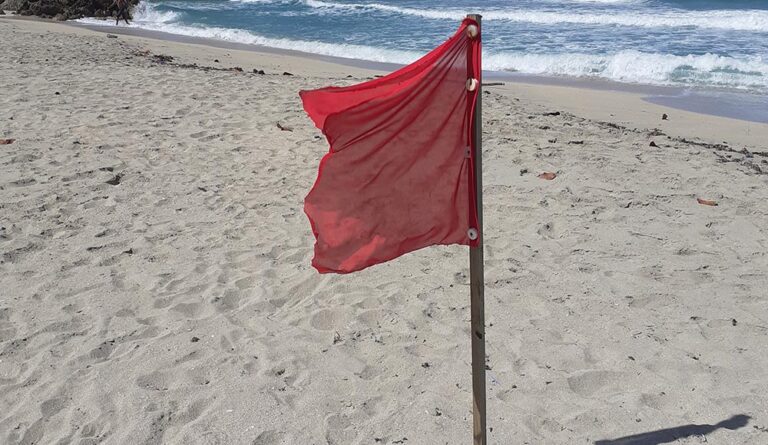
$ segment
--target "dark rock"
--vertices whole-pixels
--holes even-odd
[[[293,76],[293,74],[289,72],[283,72],[282,75],[287,76]]]
[[[543,113],[543,116],[559,116],[561,113],[558,111],[553,111],[555,112],[551,112]]]
[[[55,17],[60,20],[69,20],[88,16],[95,17],[108,17],[117,9],[112,0],[6,0],[3,5],[3,9],[16,9],[19,14],[24,15],[34,15],[42,17]],[[139,0],[129,0],[132,5],[137,5]]]
[[[116,35],[111,34],[107,34],[106,37],[108,38],[115,39],[119,37]]]
[[[108,184],[111,185],[116,185],[120,184],[122,178],[122,174],[118,174],[111,179],[105,182]]]
[[[653,141],[651,141],[649,145],[651,147],[658,147],[658,145]]]
[[[215,64],[216,63],[220,63],[218,59],[214,59]]]
[[[662,113],[662,120],[668,120],[668,116],[665,112],[663,115]]]
[[[4,2],[0,2],[0,10],[5,10],[14,11],[18,12],[24,9],[26,4],[27,4],[27,0],[5,0]]]

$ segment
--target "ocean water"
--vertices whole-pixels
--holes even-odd
[[[416,0],[144,0],[137,8],[131,27],[295,50],[324,55],[381,62],[409,63],[427,52],[453,33],[460,19],[468,13],[483,14],[484,46],[484,69],[545,76],[605,79],[624,83],[679,86],[687,88],[736,90],[764,95],[768,93],[768,0],[456,0],[452,1]],[[115,24],[92,19],[81,19],[87,23]]]

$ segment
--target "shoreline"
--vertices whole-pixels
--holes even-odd
[[[561,77],[497,71],[483,71],[489,80],[525,84],[571,87],[571,88],[639,94],[648,102],[685,111],[758,123],[768,123],[768,94],[763,94],[726,88],[719,89],[617,82],[610,80],[597,78]],[[189,36],[167,32],[137,28],[91,24],[69,21],[65,24],[94,31],[194,44],[199,44],[218,48],[297,56],[362,69],[384,72],[391,72],[403,66],[399,64],[316,54],[302,51],[277,48],[267,46],[234,42],[210,38]],[[688,102],[695,99],[695,106]]]
[[[631,129],[663,130],[672,137],[699,140],[712,144],[733,144],[753,151],[768,152],[768,123],[738,118],[742,108],[720,96],[709,96],[696,93],[687,96],[683,89],[672,87],[636,85],[589,79],[556,79],[505,73],[488,73],[487,81],[504,81],[504,86],[487,87],[486,91],[499,93],[558,111],[565,112],[600,122],[607,122]],[[34,17],[0,16],[0,20],[23,22],[32,27],[37,26],[50,30],[78,33],[112,34],[136,41],[189,62],[204,65],[220,59],[222,67],[249,66],[260,67],[266,62],[277,62],[275,68],[295,73],[339,79],[348,77],[367,78],[393,71],[401,65],[320,55],[297,51],[197,37],[186,36],[137,28],[92,25],[73,22],[59,22]],[[732,112],[735,116],[722,116],[715,108]],[[768,106],[758,100],[754,105],[763,109]],[[669,120],[661,120],[662,114],[669,114]]]
[[[768,125],[768,94],[762,94],[730,88],[697,88],[680,86],[617,82],[612,80],[584,77],[554,76],[498,71],[484,71],[488,80],[521,84],[567,87],[581,90],[610,91],[640,95],[645,102],[684,111]],[[336,64],[342,66],[385,73],[401,68],[401,64],[325,55],[261,45],[235,42],[205,37],[199,37],[141,28],[115,26],[107,24],[101,25],[74,21],[58,22],[37,17],[15,16],[2,16],[6,18],[56,23],[101,33],[106,33],[205,46],[214,48],[244,51],[266,54],[287,55]]]
[[[720,117],[761,124],[768,124],[768,95],[728,88],[706,88],[617,82],[601,78],[559,77],[512,72],[484,71],[488,80],[517,84],[565,87],[581,90],[604,91],[641,95],[642,100],[652,104],[704,115]],[[391,72],[404,66],[400,64],[317,54],[302,51],[229,41],[204,37],[199,37],[135,27],[114,26],[106,23],[102,25],[72,21],[58,22],[51,22],[102,33],[107,33],[188,44],[200,45],[227,50],[235,50],[266,54],[283,55],[320,61],[348,67],[381,73]],[[36,17],[2,16],[6,18],[46,22],[50,21]]]

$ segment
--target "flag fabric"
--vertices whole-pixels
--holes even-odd
[[[481,49],[477,23],[471,19],[465,19],[456,33],[447,41],[414,63],[384,77],[348,87],[332,87],[300,92],[305,111],[327,138],[331,149],[321,160],[316,182],[305,199],[304,208],[316,239],[313,266],[321,273],[345,273],[354,272],[430,245],[455,244],[474,246],[479,242],[474,171],[473,115],[479,90]],[[470,88],[468,80],[475,78],[477,88]],[[473,25],[474,37],[466,28]]]

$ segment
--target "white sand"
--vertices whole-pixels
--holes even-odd
[[[313,239],[301,206],[327,145],[300,108],[298,89],[361,81],[371,72],[290,56],[228,50],[122,36],[118,38],[57,24],[0,19],[0,137],[17,139],[0,152],[0,444],[469,444],[471,404],[467,251],[459,246],[430,248],[350,276],[320,276],[309,267]],[[751,152],[767,152],[768,126],[651,106],[632,94],[514,84],[485,94],[485,190],[489,439],[491,444],[654,444],[671,435],[685,436],[675,443],[768,444],[768,158]],[[176,56],[175,62],[266,70],[268,75],[185,68],[154,62],[151,53]],[[656,127],[673,136],[728,143],[728,149],[682,142],[644,129]],[[752,417],[738,429],[706,428],[737,414]],[[645,432],[647,441],[598,442]],[[559,173],[553,182],[535,177],[542,170]],[[697,204],[696,197],[717,200],[717,208]],[[542,116],[548,111],[569,111],[558,116]],[[630,125],[628,130],[597,120]]]

